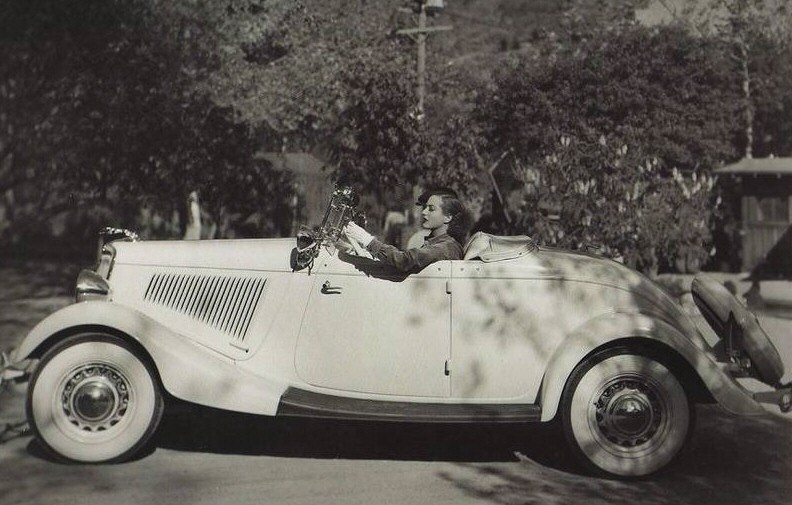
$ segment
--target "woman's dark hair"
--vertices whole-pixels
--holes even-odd
[[[431,187],[425,191],[417,198],[416,205],[422,207],[424,207],[429,198],[433,195],[436,195],[442,197],[451,197],[455,199],[459,199],[457,193],[453,190],[449,188],[445,187]]]
[[[448,229],[447,233],[461,245],[465,244],[472,221],[470,214],[464,205],[455,194],[441,193],[431,193],[440,197],[442,201],[441,206],[441,210],[445,216],[452,217],[448,225]]]

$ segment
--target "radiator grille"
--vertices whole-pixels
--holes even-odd
[[[266,279],[249,277],[239,277],[215,275],[198,275],[159,273],[152,276],[143,298],[147,302],[163,306],[183,314],[227,334],[240,341],[244,340],[253,315],[264,290]]]

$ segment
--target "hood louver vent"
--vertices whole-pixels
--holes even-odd
[[[203,323],[240,341],[244,340],[251,320],[263,292],[266,280],[261,278],[201,275],[169,274],[161,273],[153,276],[145,292],[144,300],[150,303],[164,306]]]

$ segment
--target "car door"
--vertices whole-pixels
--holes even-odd
[[[451,393],[452,398],[501,401],[518,398],[533,402],[540,386],[546,364],[559,342],[557,333],[563,331],[564,309],[565,305],[552,284],[528,258],[520,260],[486,263],[476,260],[453,262],[451,282],[449,288],[452,298],[452,330]]]
[[[372,260],[359,261],[346,255],[330,254],[325,251],[315,262],[312,274],[314,280],[298,339],[295,357],[295,368],[300,378],[312,386],[342,391],[378,395],[442,398],[448,397],[450,390],[449,378],[446,374],[446,363],[450,356],[450,298],[445,287],[450,275],[450,261],[436,262],[418,273],[407,276],[384,275],[381,268],[372,268]]]

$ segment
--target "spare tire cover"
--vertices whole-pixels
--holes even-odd
[[[766,333],[761,327],[756,316],[751,312],[730,292],[722,284],[712,277],[704,274],[699,274],[693,280],[691,290],[694,301],[706,320],[721,339],[727,337],[729,316],[733,316],[734,320],[741,330],[743,348],[752,362],[760,379],[767,384],[774,385],[779,384],[784,374],[784,367],[778,352]]]

